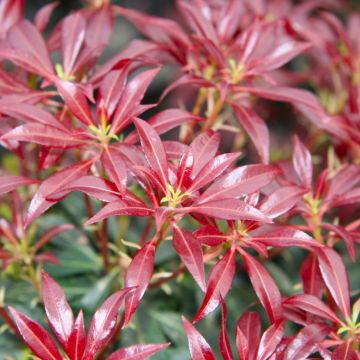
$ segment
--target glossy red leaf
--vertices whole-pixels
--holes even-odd
[[[168,347],[171,343],[166,343],[164,344],[155,344],[135,345],[125,348],[119,350],[111,354],[106,360],[147,360],[151,356],[155,354]]]
[[[73,313],[67,301],[63,290],[58,283],[45,272],[42,272],[42,296],[47,316],[52,330],[62,346],[65,350],[67,347],[67,343],[73,327],[74,320]]]
[[[71,360],[81,360],[84,353],[85,348],[86,344],[86,336],[84,322],[83,313],[81,309],[72,329],[72,331],[69,337],[67,346],[66,351],[69,356]]]
[[[137,308],[151,280],[154,268],[154,262],[156,246],[156,241],[150,241],[143,246],[136,254],[132,260],[127,270],[125,278],[125,287],[137,287],[133,293],[126,299],[125,306],[125,312],[124,325],[128,324]]]
[[[245,312],[240,318],[237,323],[236,330],[236,345],[239,357],[240,360],[246,360],[244,359],[255,360],[259,342],[260,341],[261,327],[260,319],[258,314],[254,312]]]
[[[307,356],[318,350],[317,349],[317,344],[321,342],[325,338],[329,332],[329,329],[327,325],[315,324],[311,324],[302,329],[290,342],[287,347],[283,355],[283,360],[303,359],[307,358]]]
[[[340,255],[333,249],[328,247],[324,247],[318,251],[318,257],[319,265],[322,277],[326,285],[339,308],[345,318],[350,318],[350,303],[349,282],[348,275],[346,268]]]
[[[125,163],[124,158],[120,152],[115,150],[110,147],[106,147],[102,155],[102,159],[105,170],[110,179],[117,187],[120,192],[124,193],[126,187],[127,181],[127,167]]]
[[[284,214],[296,205],[296,204],[302,197],[306,191],[303,189],[296,186],[284,186],[274,191],[263,200],[260,205],[259,209],[267,216],[272,219]]]
[[[226,296],[232,285],[232,283],[235,273],[235,263],[236,253],[234,249],[229,249],[226,253],[217,263],[211,270],[208,281],[206,293],[202,304],[198,312],[195,317],[194,321],[197,322],[210,313],[215,310],[221,301],[221,299],[225,299]]]
[[[268,129],[263,119],[258,116],[252,109],[232,104],[238,121],[248,135],[252,141],[261,159],[264,164],[268,164],[269,160],[270,137]]]
[[[261,303],[264,307],[268,315],[271,322],[274,323],[282,319],[282,306],[281,295],[277,286],[274,281],[265,268],[262,264],[250,255],[244,251],[240,251],[242,256],[245,264],[248,275],[256,293]]]
[[[331,359],[336,360],[358,360],[359,358],[358,353],[353,349],[351,340],[348,340],[347,342],[339,346],[333,351]]]
[[[205,275],[203,255],[201,243],[192,233],[184,229],[179,228],[175,223],[172,228],[174,233],[173,238],[173,244],[174,248],[181,258],[183,262],[201,289],[205,292],[206,288]]]
[[[307,294],[313,295],[319,298],[321,297],[324,287],[324,285],[319,268],[317,257],[314,253],[310,253],[305,259],[301,266],[300,272],[302,280],[304,292]]]
[[[94,355],[103,347],[112,336],[116,326],[119,310],[127,295],[135,289],[128,288],[118,291],[105,300],[105,302],[98,308],[93,316],[89,327],[86,345],[83,357],[84,360],[88,360],[93,359]]]
[[[300,181],[306,189],[311,189],[312,187],[313,168],[311,155],[309,151],[301,141],[300,141],[296,135],[294,138],[294,144],[293,165],[296,173]]]
[[[194,232],[195,237],[203,244],[210,246],[217,246],[224,242],[225,242],[228,237],[228,236],[223,233],[220,232],[215,226],[209,225],[205,225]]]
[[[7,175],[3,176],[0,176],[0,195],[5,194],[16,189],[18,187],[32,184],[37,183],[37,180],[31,179],[26,177],[18,176]]]
[[[220,351],[222,356],[224,360],[232,360],[234,359],[226,327],[227,312],[226,305],[224,301],[222,301],[222,315],[221,320],[220,337],[219,341],[220,345]]]
[[[55,1],[41,7],[39,11],[37,11],[37,12],[34,19],[34,23],[39,32],[44,32],[49,22],[51,16],[56,7],[60,4],[56,1]]]
[[[188,148],[181,158],[180,161],[177,171],[176,176],[176,185],[178,189],[182,189],[184,187],[188,187],[190,183],[191,185],[191,180],[190,178],[193,167],[193,159],[194,161],[193,155],[191,151],[191,148]]]
[[[57,349],[56,344],[47,331],[35,322],[30,319],[25,315],[18,311],[12,307],[8,307],[10,311],[23,340],[32,351],[35,355],[44,360],[62,360],[62,357]]]
[[[134,122],[137,128],[143,149],[146,157],[151,167],[156,173],[162,181],[162,185],[163,185],[165,189],[168,182],[168,167],[166,153],[160,138],[154,129],[148,124],[144,121],[139,119],[135,119]]]
[[[190,354],[190,360],[216,360],[215,354],[213,352],[211,348],[204,338],[192,324],[187,320],[183,316],[183,324],[187,337],[189,346]]]
[[[261,338],[258,350],[257,360],[264,360],[269,359],[272,354],[276,351],[278,345],[281,341],[284,335],[285,325],[285,321],[278,321],[271,325],[264,333]]]
[[[5,34],[7,30],[11,28],[15,24],[23,19],[24,14],[24,10],[25,0],[3,0],[0,4],[0,22],[1,26],[0,29],[0,33]]]
[[[238,168],[223,176],[208,188],[199,198],[198,202],[207,202],[211,200],[218,200],[241,196],[243,194],[251,193],[259,190],[264,186],[270,183],[274,179],[278,172],[276,167],[268,165],[247,165]]]

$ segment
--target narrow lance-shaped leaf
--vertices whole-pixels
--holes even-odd
[[[339,308],[345,318],[350,318],[350,302],[349,283],[348,274],[342,259],[338,253],[331,248],[325,247],[318,252],[318,257],[319,265],[322,277],[326,285]]]
[[[324,287],[324,285],[319,268],[317,258],[315,254],[311,252],[305,259],[301,266],[300,272],[302,280],[304,292],[308,294],[313,295],[319,298],[321,297]]]
[[[183,325],[187,336],[189,347],[190,352],[191,360],[217,360],[211,348],[205,339],[191,323],[183,317]]]
[[[83,358],[85,360],[93,359],[94,355],[106,344],[113,334],[117,321],[119,310],[126,296],[135,289],[128,287],[117,292],[109,297],[97,310],[93,316],[89,327],[86,345]]]
[[[358,354],[358,352],[353,349],[351,340],[350,338],[347,342],[339,346],[333,351],[332,355],[332,359],[337,360],[357,360],[359,359]]]
[[[219,340],[220,344],[220,351],[224,360],[232,360],[234,359],[226,327],[227,312],[226,305],[224,301],[222,301],[222,315],[221,319],[220,338]]]
[[[31,179],[26,177],[18,176],[6,175],[0,177],[0,195],[5,194],[16,189],[18,187],[32,184],[37,183],[37,180]]]
[[[295,171],[299,179],[306,189],[311,189],[312,185],[313,168],[311,155],[309,151],[299,139],[295,135],[294,141],[294,145],[293,164]]]
[[[269,318],[272,323],[282,319],[282,306],[281,295],[277,286],[272,278],[262,264],[244,251],[240,251],[244,261],[250,280],[259,299],[268,314]]]
[[[41,7],[37,12],[34,19],[34,23],[39,32],[44,32],[52,14],[54,10],[60,4],[56,1],[55,1]]]
[[[216,309],[222,299],[225,299],[226,296],[231,287],[235,272],[235,257],[236,253],[234,249],[230,249],[222,258],[212,269],[209,275],[207,290],[202,304],[196,316],[195,317],[194,321],[197,322],[210,313]]]
[[[133,286],[137,287],[135,291],[126,299],[125,308],[125,314],[124,325],[128,324],[137,308],[141,299],[143,296],[151,280],[154,268],[154,262],[156,246],[156,241],[151,241],[146,244],[138,251],[128,267],[125,278],[125,286],[129,287]]]
[[[194,236],[191,232],[180,228],[175,224],[173,226],[174,235],[173,238],[173,245],[176,251],[191,274],[201,289],[205,292],[206,288],[203,256],[201,244]]]
[[[63,289],[44,271],[42,274],[42,295],[45,307],[47,317],[49,321],[51,328],[62,346],[66,350],[68,339],[72,331],[74,320],[72,311],[66,299]]]
[[[270,358],[270,357],[275,351],[278,345],[282,339],[284,335],[285,325],[285,321],[278,321],[271,325],[264,333],[261,339],[258,350],[257,360],[266,360]]]
[[[119,350],[111,354],[106,360],[146,360],[155,354],[168,347],[171,343],[166,343],[164,344],[153,344],[135,345],[125,348]]]
[[[123,194],[125,190],[127,181],[127,168],[123,157],[120,152],[107,147],[102,154],[102,158],[105,170],[111,181],[113,181],[117,187],[119,191]]]
[[[86,336],[84,323],[84,319],[82,310],[81,309],[75,322],[68,340],[67,351],[66,351],[69,356],[71,360],[81,360],[85,349],[86,343]]]
[[[13,308],[9,307],[11,313],[15,321],[17,327],[24,341],[27,345],[32,351],[35,355],[44,360],[62,360],[62,357],[57,349],[56,345],[54,341],[45,329],[35,322],[30,319],[25,315]]]

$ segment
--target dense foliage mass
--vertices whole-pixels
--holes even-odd
[[[177,0],[173,18],[158,17],[102,0],[92,1],[51,25],[58,3],[50,3],[39,10],[31,20],[24,18],[24,0],[4,0],[0,1],[0,142],[1,146],[0,201],[0,359],[25,359],[31,354],[41,360],[144,359],[190,359],[292,360],[313,358],[359,360],[360,323],[359,268],[356,264],[360,225],[360,15],[338,1],[242,0]],[[109,57],[102,56],[113,33],[115,21],[131,23],[142,35]],[[161,78],[161,96],[148,102],[148,87]]]

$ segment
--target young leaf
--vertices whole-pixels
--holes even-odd
[[[171,343],[166,343],[164,344],[155,344],[135,345],[125,348],[119,350],[111,354],[106,360],[147,360],[151,356],[168,347]]]
[[[13,308],[9,306],[9,309],[15,321],[17,327],[24,341],[27,345],[32,351],[35,355],[44,360],[62,360],[62,357],[57,349],[56,344],[48,333],[48,332],[39,325],[20,312]]]
[[[201,244],[194,236],[191,232],[180,228],[175,224],[173,224],[173,229],[174,233],[173,240],[173,244],[174,248],[181,258],[183,262],[201,289],[205,292],[206,288],[203,256]]]
[[[332,359],[337,360],[357,360],[359,359],[358,354],[352,347],[352,343],[351,339],[345,343],[339,346],[333,351],[332,355]]]
[[[194,320],[196,323],[211,312],[214,311],[221,301],[221,299],[224,299],[230,289],[235,273],[235,260],[236,254],[234,249],[230,249],[212,269],[209,275],[208,283],[206,293],[202,304]]]
[[[305,259],[301,267],[300,272],[302,280],[304,292],[307,294],[313,295],[319,298],[321,297],[324,287],[324,285],[319,268],[317,258],[315,254],[311,253]]]
[[[228,237],[228,236],[220,232],[215,226],[210,225],[206,225],[194,231],[194,236],[203,244],[210,246],[217,246],[224,242],[225,242]]]
[[[86,335],[85,331],[83,313],[81,309],[72,329],[72,331],[69,337],[67,346],[66,351],[69,356],[71,360],[81,360],[85,349],[86,343]]]
[[[5,175],[0,177],[0,195],[5,194],[16,189],[18,187],[32,184],[37,183],[37,180],[32,179],[20,176]]]
[[[220,338],[220,351],[224,360],[233,360],[234,358],[232,352],[230,343],[227,332],[226,325],[227,312],[226,305],[224,301],[222,301],[222,315],[221,319]]]
[[[183,324],[187,337],[189,345],[191,360],[217,360],[212,350],[209,345],[203,337],[191,323],[183,317]]]
[[[306,189],[311,189],[312,187],[313,168],[311,155],[309,151],[299,139],[296,135],[294,138],[294,144],[293,165],[296,173],[299,179]]]
[[[102,155],[102,159],[105,170],[111,181],[114,182],[121,194],[123,194],[125,190],[127,181],[127,168],[123,157],[121,153],[111,148],[106,147]]]
[[[67,301],[63,290],[46,272],[42,272],[42,295],[47,317],[49,320],[50,326],[63,348],[66,349],[69,337],[72,331],[74,320],[72,311]]]
[[[264,333],[261,339],[258,350],[257,360],[266,360],[270,358],[270,357],[275,351],[278,345],[281,341],[284,335],[285,325],[285,321],[278,321],[271,325]]]

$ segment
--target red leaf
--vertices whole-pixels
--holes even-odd
[[[37,180],[32,179],[20,176],[5,175],[0,177],[0,195],[5,194],[16,189],[18,187],[32,184],[37,183]]]
[[[282,319],[282,306],[281,295],[277,286],[272,278],[262,264],[244,251],[240,251],[244,261],[250,280],[259,299],[261,303],[264,307],[272,323]]]
[[[258,116],[252,109],[237,105],[233,103],[232,105],[235,111],[236,117],[240,124],[244,129],[252,141],[255,146],[258,153],[261,159],[264,164],[268,164],[269,160],[270,137],[268,129],[263,119]]]
[[[143,149],[146,157],[151,167],[156,173],[162,181],[162,185],[163,185],[165,189],[168,182],[168,167],[166,153],[160,138],[153,128],[148,124],[146,122],[139,119],[135,119],[134,122],[137,128]]]
[[[258,314],[254,312],[245,312],[237,322],[236,331],[236,345],[240,360],[255,360],[259,342],[260,341],[261,327],[260,319]]]
[[[183,317],[183,324],[187,337],[189,345],[191,360],[217,360],[212,350],[209,345],[203,337],[191,323]]]
[[[324,285],[319,268],[318,263],[317,257],[313,254],[309,254],[302,264],[300,272],[301,272],[301,276],[304,290],[304,292],[308,294],[313,295],[319,298],[321,297],[323,291]]]
[[[210,246],[217,246],[224,242],[225,242],[228,237],[228,236],[220,232],[215,226],[209,225],[205,225],[194,232],[195,237],[199,240],[202,242],[200,243]]]
[[[299,179],[306,189],[311,189],[312,187],[313,168],[311,155],[309,151],[299,139],[296,135],[294,138],[294,144],[293,165],[296,173]]]
[[[320,249],[318,253],[318,257],[319,265],[322,277],[326,285],[339,308],[342,313],[346,319],[350,317],[350,302],[349,283],[348,274],[345,266],[339,254],[331,248],[325,247]]]
[[[103,347],[112,336],[116,326],[119,310],[127,295],[135,289],[128,288],[118,291],[109,297],[97,310],[93,316],[89,327],[86,345],[83,357],[84,360],[88,360],[93,359],[94,355]]]
[[[86,335],[85,331],[83,313],[81,309],[72,329],[72,331],[68,340],[68,345],[66,351],[69,356],[71,360],[81,360],[85,349],[86,343]]]
[[[39,32],[44,32],[52,14],[54,10],[60,4],[56,1],[53,2],[45,5],[40,8],[37,12],[34,19],[34,23]]]
[[[47,244],[50,240],[58,235],[63,232],[72,230],[75,228],[74,225],[70,224],[62,224],[51,227],[51,228],[46,230],[36,242],[34,246],[34,248],[35,252],[42,247]]]
[[[352,343],[351,339],[344,343],[345,344],[339,346],[333,351],[332,355],[332,359],[335,360],[357,360],[359,359],[358,354],[352,347]]]
[[[285,321],[278,321],[271,325],[264,333],[261,339],[258,350],[257,360],[264,360],[269,359],[271,355],[275,352],[284,335],[285,325]]]
[[[63,290],[46,272],[42,272],[42,295],[47,317],[49,320],[50,326],[63,348],[66,349],[69,336],[70,336],[73,326],[74,320],[72,311],[67,301]]]
[[[317,351],[317,344],[321,342],[327,335],[329,333],[329,329],[327,325],[311,324],[302,329],[290,342],[287,347],[284,353],[283,358],[285,360],[302,359],[306,359],[308,355],[312,354],[313,352]]]
[[[227,332],[226,325],[227,311],[226,306],[224,301],[222,301],[222,316],[221,320],[220,339],[220,351],[224,360],[232,360],[234,359],[231,348],[230,343]]]
[[[27,226],[36,218],[46,211],[46,210],[57,202],[56,200],[46,200],[50,195],[60,191],[65,186],[79,177],[85,175],[93,164],[94,160],[88,160],[68,167],[62,170],[57,172],[42,182],[36,193],[32,199],[29,207],[27,216],[25,222],[25,226]]]
[[[198,202],[207,202],[210,200],[217,200],[230,198],[239,196],[257,191],[269,183],[274,179],[278,172],[276,167],[268,165],[247,165],[238,168],[225,175],[209,187],[199,198]]]
[[[173,229],[174,233],[173,240],[173,244],[174,248],[181,258],[183,262],[201,289],[205,292],[206,288],[204,265],[203,255],[202,251],[201,242],[198,241],[191,232],[180,228],[175,224],[173,224]]]
[[[34,354],[44,360],[62,360],[62,357],[58,351],[55,343],[47,331],[39,325],[20,312],[13,308],[9,306],[9,309],[15,321],[17,327],[24,341]]]
[[[296,186],[284,186],[274,191],[263,200],[260,205],[259,209],[267,216],[272,219],[284,214],[292,208],[302,197],[306,191],[303,189]]]
[[[105,170],[111,181],[114,182],[121,194],[123,194],[125,190],[127,183],[127,168],[125,163],[124,158],[120,152],[115,150],[111,148],[106,147],[102,155],[102,159]]]
[[[196,316],[194,321],[197,322],[210,313],[216,309],[222,299],[225,299],[226,296],[231,287],[235,272],[235,260],[236,254],[234,249],[230,249],[212,269],[209,275],[207,290],[202,304]]]
[[[126,299],[125,308],[125,312],[124,325],[128,324],[132,316],[136,310],[151,280],[154,268],[154,262],[156,247],[156,241],[150,241],[143,246],[136,254],[132,260],[127,270],[125,278],[125,286],[130,287],[134,286],[138,288]]]
[[[177,189],[182,189],[182,187],[186,187],[187,188],[191,182],[190,176],[192,171],[193,165],[193,155],[191,151],[191,148],[188,148],[181,158],[180,161],[177,171],[176,176],[176,183]]]
[[[111,354],[106,360],[147,360],[149,357],[166,348],[171,344],[169,342],[164,344],[155,344],[135,345],[125,348],[119,350]]]
[[[82,47],[85,38],[85,34],[86,24],[84,16],[81,12],[76,12],[67,16],[66,16],[62,24],[61,38],[62,56],[63,66],[65,75],[72,75],[74,65]]]

